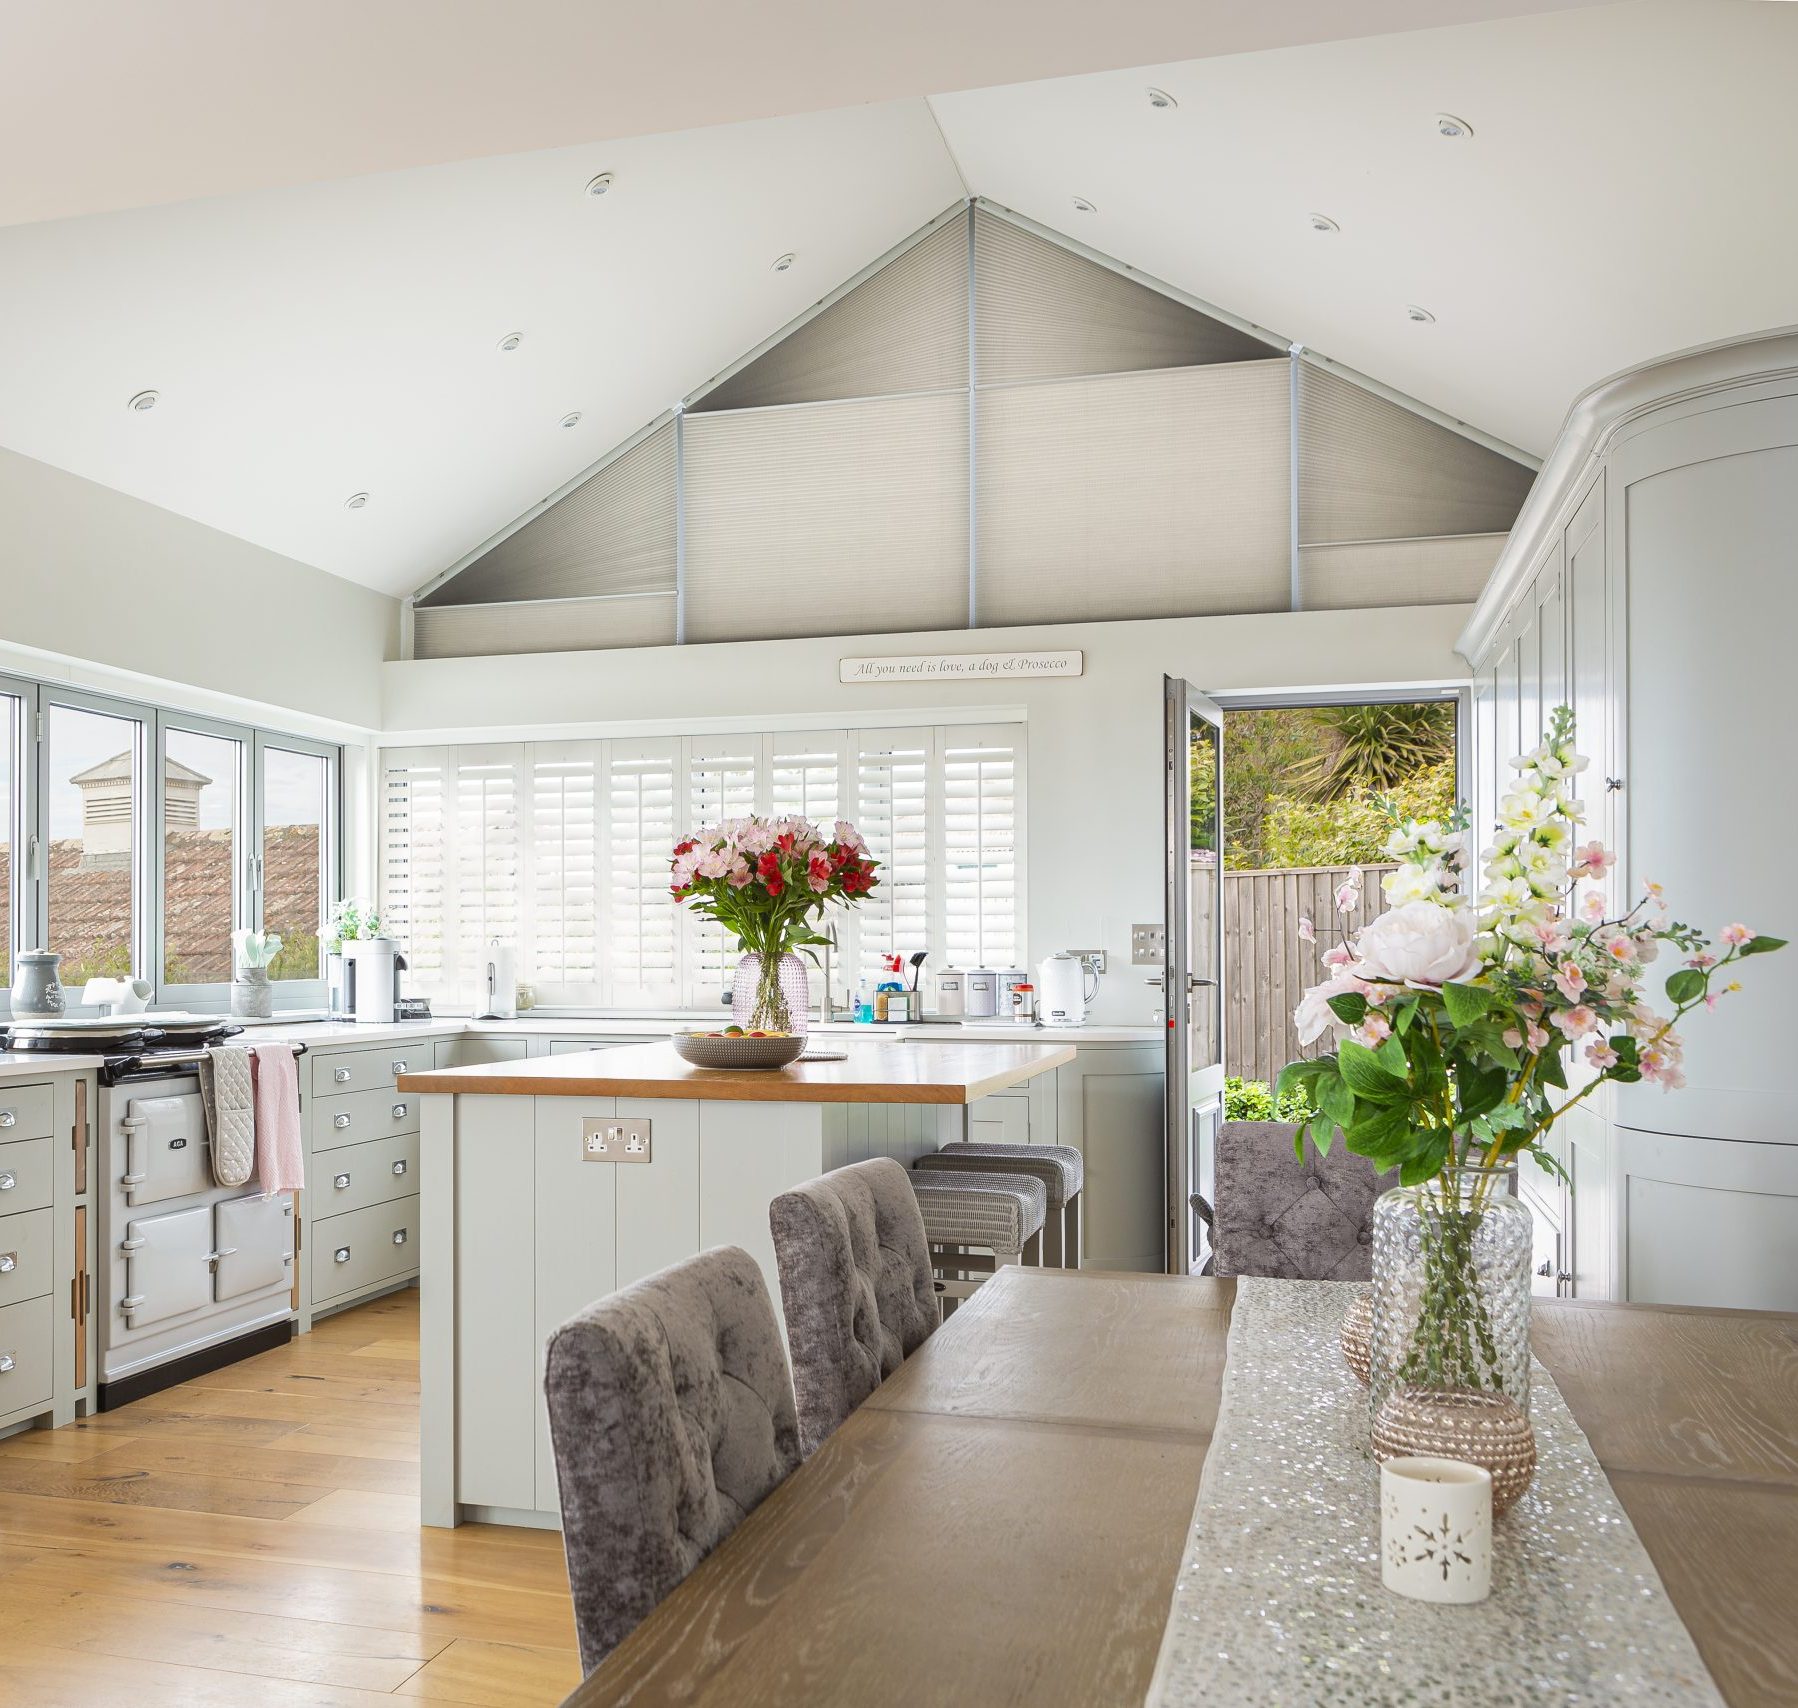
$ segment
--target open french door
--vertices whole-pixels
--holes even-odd
[[[1202,1234],[1191,1200],[1195,1193],[1210,1191],[1209,1162],[1222,1110],[1224,1080],[1223,841],[1222,825],[1224,738],[1222,711],[1187,681],[1165,678],[1167,1095],[1166,1100],[1166,1270],[1177,1275],[1195,1272],[1204,1257]]]

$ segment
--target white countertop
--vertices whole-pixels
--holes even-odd
[[[41,1078],[51,1074],[97,1068],[103,1060],[99,1055],[75,1054],[53,1054],[0,1051],[0,1083],[33,1078]]]
[[[531,1013],[514,1020],[480,1019],[452,1016],[384,1025],[334,1021],[276,1019],[244,1022],[248,1037],[289,1038],[314,1046],[384,1043],[405,1038],[452,1037],[467,1033],[482,1036],[520,1036],[662,1038],[683,1027],[726,1024],[724,1014],[702,1016],[556,1017]],[[898,1039],[1096,1043],[1159,1043],[1165,1033],[1157,1026],[1092,1025],[1074,1028],[1047,1028],[997,1021],[895,1025],[860,1025],[844,1020],[811,1027],[815,1034],[872,1039]]]

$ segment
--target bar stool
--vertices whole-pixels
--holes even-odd
[[[1043,1263],[1049,1267],[1081,1267],[1081,1194],[1083,1186],[1083,1153],[1071,1146],[957,1141],[925,1155],[914,1163],[915,1171],[995,1171],[1031,1175],[1043,1181],[1047,1195],[1047,1216],[1043,1239]]]
[[[1047,1189],[1035,1175],[979,1171],[914,1169],[910,1177],[924,1223],[938,1290],[951,1300],[966,1299],[999,1268],[1009,1263],[1042,1264],[1042,1234],[1047,1214]]]

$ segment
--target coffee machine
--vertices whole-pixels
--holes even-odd
[[[391,1024],[398,1018],[400,976],[407,964],[396,940],[385,938],[359,938],[345,940],[341,946],[343,976],[342,989],[332,988],[332,1015],[357,1022]]]

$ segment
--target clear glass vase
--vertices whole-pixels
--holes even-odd
[[[809,985],[805,963],[798,954],[788,953],[766,958],[754,952],[745,954],[738,964],[732,986],[732,1022],[747,1029],[804,1035],[808,1032]]]
[[[1390,1190],[1376,1202],[1373,1221],[1370,1359],[1370,1415],[1376,1419],[1389,1396],[1401,1391],[1503,1394],[1527,1414],[1529,1399],[1530,1264],[1534,1234],[1529,1210],[1513,1193],[1514,1169],[1454,1168],[1422,1186]]]

